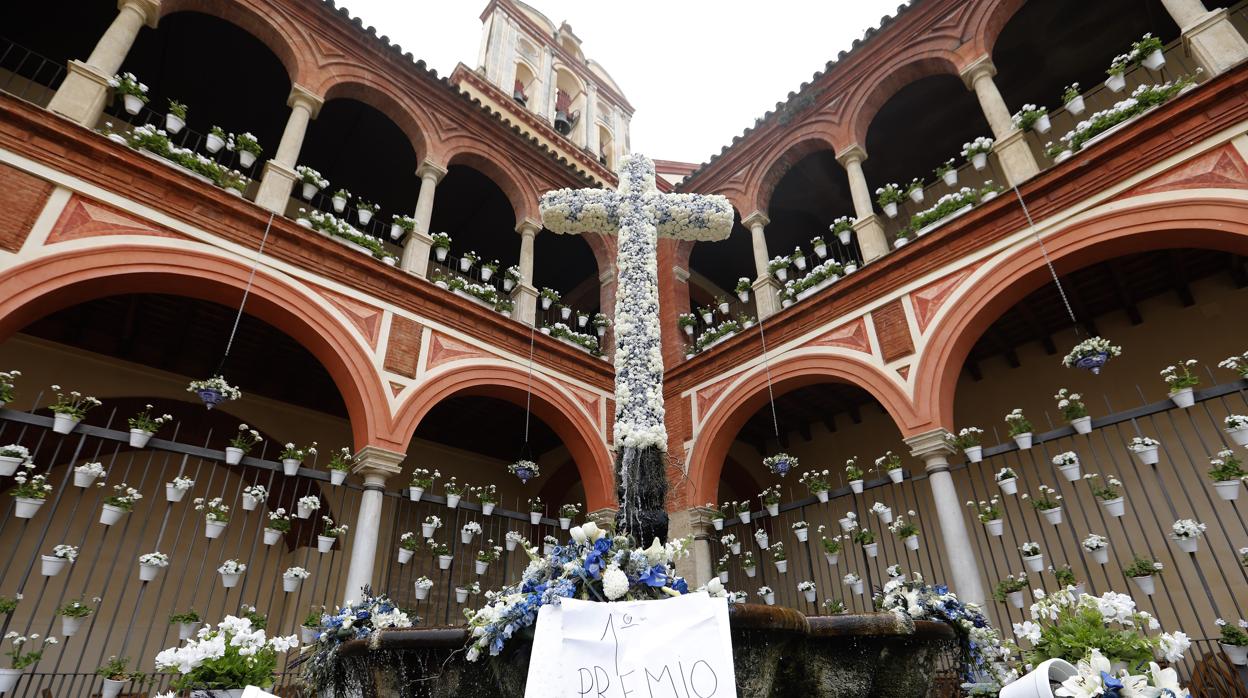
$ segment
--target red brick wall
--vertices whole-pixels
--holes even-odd
[[[416,375],[417,363],[420,351],[422,327],[419,323],[405,317],[393,316],[384,365],[386,370],[412,378]]]
[[[871,316],[874,324],[876,333],[880,343],[882,355],[885,361],[891,361],[913,353],[914,347],[904,309],[900,300],[895,300],[872,312]]]
[[[0,201],[0,247],[9,251],[16,252],[20,249],[35,220],[42,209],[53,187],[51,183],[15,169],[7,165],[0,164]]]

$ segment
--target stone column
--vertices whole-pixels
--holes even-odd
[[[669,541],[689,537],[693,539],[690,556],[677,564],[678,572],[685,577],[690,589],[704,586],[715,575],[710,543],[710,536],[714,533],[710,518],[710,510],[705,507],[695,507],[687,510],[671,512],[669,516]]]
[[[401,463],[407,454],[389,451],[372,446],[365,446],[355,457],[354,473],[362,476],[365,482],[354,528],[350,533],[352,537],[352,549],[343,596],[344,600],[359,600],[362,596],[361,588],[374,584],[374,569],[382,515],[384,483],[391,476],[402,472]]]
[[[779,292],[782,285],[768,272],[769,256],[764,232],[769,220],[764,212],[754,211],[741,221],[751,231],[753,255],[756,271],[756,279],[751,286],[755,295],[756,309],[760,320],[766,319],[780,310]]]
[[[1011,114],[993,80],[996,72],[990,56],[985,55],[977,59],[962,71],[961,75],[967,87],[975,92],[985,118],[989,124],[996,142],[993,149],[1010,184],[1019,184],[1039,173],[1039,167],[1022,131],[1014,126]]]
[[[882,223],[875,213],[873,206],[873,197],[861,165],[868,156],[862,147],[854,144],[837,153],[836,157],[846,171],[857,220],[854,227],[864,263],[884,255],[890,249]]]
[[[85,62],[74,60],[68,61],[66,78],[48,105],[49,110],[89,128],[93,127],[98,120],[110,96],[108,80],[117,73],[143,25],[155,28],[160,14],[160,0],[119,0],[119,13]]]
[[[597,128],[596,114],[598,109],[598,87],[591,82],[588,88],[585,113],[582,119],[586,130],[585,147],[596,160],[599,153],[599,136]]]
[[[534,246],[535,238],[542,228],[540,222],[526,219],[521,221],[516,229],[521,239],[519,266],[522,278],[512,291],[513,311],[515,318],[526,324],[535,325],[538,291],[533,284]]]
[[[948,455],[954,451],[946,439],[947,430],[937,429],[904,439],[914,456],[922,459],[925,463],[941,534],[941,543],[953,578],[946,581],[962,600],[980,604],[987,612],[981,566],[976,557],[964,515],[964,500],[957,491],[949,471]]]
[[[298,177],[295,170],[302,144],[310,121],[316,117],[324,103],[323,99],[302,86],[294,84],[287,101],[291,111],[277,149],[273,157],[265,163],[261,180],[255,201],[260,206],[279,215],[284,215],[289,201],[294,184]]]
[[[1230,21],[1227,8],[1208,12],[1202,0],[1162,0],[1163,5],[1181,30],[1184,44],[1202,67],[1212,76],[1217,75],[1248,58],[1248,43]]]
[[[404,270],[422,278],[426,277],[432,242],[429,230],[437,184],[448,174],[446,168],[426,158],[415,173],[422,179],[414,214],[415,224],[404,245],[400,266]]]

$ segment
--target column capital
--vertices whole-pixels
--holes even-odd
[[[962,69],[959,74],[968,89],[974,89],[974,85],[980,78],[985,77],[991,78],[995,76],[997,72],[990,55],[985,54],[974,60]]]
[[[516,232],[523,236],[535,237],[543,228],[542,222],[526,218],[520,221],[516,227]]]
[[[421,162],[415,173],[423,180],[427,178],[432,178],[435,185],[439,183],[445,177],[448,172],[448,168],[438,163],[431,159],[427,158]]]
[[[598,277],[600,284],[606,284],[615,281],[617,274],[617,270],[614,264],[608,263],[600,270]]]
[[[696,540],[709,539],[713,527],[711,515],[714,510],[708,506],[696,506],[687,510],[689,518],[689,524],[695,539]]]
[[[848,167],[852,163],[860,163],[866,160],[868,157],[867,153],[863,147],[855,143],[849,145],[834,154],[837,160],[842,166]]]
[[[755,210],[742,219],[742,224],[748,229],[752,229],[756,226],[760,226],[764,227],[769,224],[770,220],[766,213],[760,210]]]
[[[679,283],[683,283],[687,284],[691,275],[689,270],[678,266],[672,268],[674,279]]]
[[[911,449],[911,455],[926,461],[938,457],[942,461],[955,452],[954,448],[947,438],[951,432],[943,428],[938,428],[902,439]]]
[[[592,511],[586,513],[586,520],[594,522],[599,528],[610,530],[614,530],[614,523],[617,512],[617,509],[608,507]]]
[[[298,84],[292,84],[287,103],[291,108],[298,106],[303,106],[308,110],[311,118],[315,119],[318,115],[324,103],[324,99],[307,88]]]
[[[156,28],[160,16],[161,4],[161,0],[119,0],[118,5],[118,10],[124,10],[130,8],[137,12],[143,19],[145,25],[151,28]]]
[[[406,458],[406,454],[387,450],[374,446],[365,446],[355,454],[355,465],[352,472],[362,475],[369,484],[381,484],[391,476],[400,473],[402,469],[402,461]]]

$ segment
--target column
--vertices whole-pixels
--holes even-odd
[[[890,249],[881,221],[874,212],[873,197],[861,165],[868,156],[861,146],[854,144],[837,153],[836,157],[846,171],[857,220],[854,227],[864,263],[880,257]]]
[[[964,515],[964,498],[959,496],[949,471],[948,455],[954,451],[946,439],[947,430],[937,429],[904,439],[914,456],[922,459],[925,463],[941,534],[941,543],[953,578],[947,582],[961,600],[980,604],[987,611],[981,567],[976,557]]]
[[[66,78],[48,105],[49,110],[89,128],[97,122],[110,96],[108,80],[117,73],[143,25],[155,28],[160,14],[160,0],[119,0],[119,13],[99,41],[86,61],[71,60],[68,64]]]
[[[1230,22],[1227,8],[1208,12],[1202,0],[1162,0],[1162,4],[1181,29],[1184,44],[1205,71],[1212,76],[1217,75],[1248,58],[1248,43]]]
[[[779,297],[781,286],[768,270],[769,256],[764,232],[769,220],[764,212],[754,211],[741,221],[751,231],[753,255],[756,271],[756,279],[752,285],[755,296],[756,308],[760,321],[777,313],[781,307]]]
[[[710,517],[710,510],[705,507],[694,507],[689,510],[670,512],[668,540],[675,540],[686,537],[692,537],[693,541],[689,557],[677,563],[678,573],[685,578],[691,589],[703,586],[715,575],[710,543],[710,536],[714,533]]]
[[[512,291],[512,299],[514,306],[514,317],[525,324],[534,325],[536,321],[536,314],[538,291],[533,284],[534,246],[535,237],[542,228],[540,222],[527,219],[521,221],[516,228],[521,240],[519,263],[521,278]]]
[[[408,236],[405,242],[400,265],[402,269],[422,278],[427,275],[429,256],[432,245],[432,239],[429,230],[435,194],[437,185],[447,173],[447,169],[427,158],[416,171],[421,180],[421,184],[414,214],[415,224],[413,230]]]
[[[585,147],[597,160],[600,145],[596,119],[596,115],[598,108],[598,87],[591,82],[588,87],[585,114],[582,119],[586,130]]]
[[[985,118],[989,123],[995,139],[994,151],[1010,184],[1019,184],[1039,173],[1039,167],[1022,131],[1014,126],[1011,114],[993,80],[996,72],[990,56],[985,55],[977,59],[962,71],[961,75],[967,87],[975,92]]]
[[[361,497],[355,525],[350,534],[352,543],[346,586],[343,592],[343,600],[359,600],[362,596],[362,587],[374,585],[374,569],[382,516],[385,480],[402,471],[401,464],[406,454],[389,451],[373,446],[366,446],[357,453],[353,472],[363,477],[365,485]]]
[[[284,215],[297,177],[295,170],[302,144],[310,121],[318,115],[325,101],[304,87],[294,83],[288,98],[288,105],[292,108],[277,149],[271,159],[266,161],[255,201],[260,206],[279,215]]]

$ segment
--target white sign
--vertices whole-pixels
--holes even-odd
[[[268,693],[257,687],[253,686],[249,686],[244,689],[244,691],[241,698],[279,698],[274,694]]]
[[[529,698],[736,698],[726,600],[697,593],[676,598],[652,601],[602,603],[565,599],[559,609],[544,607],[539,614],[525,697]]]

